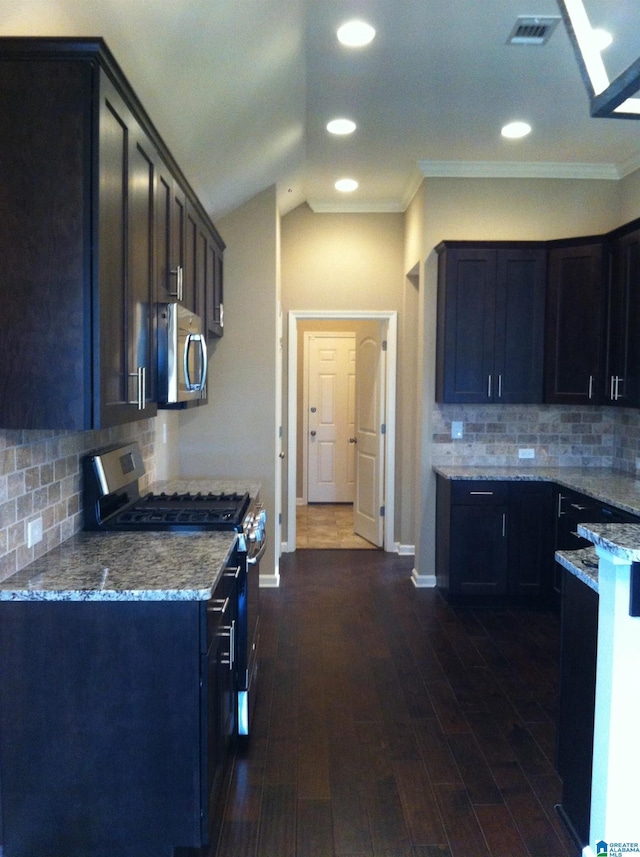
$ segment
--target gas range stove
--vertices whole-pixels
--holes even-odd
[[[248,531],[247,521],[250,517],[251,498],[248,493],[178,492],[140,494],[139,483],[145,472],[139,445],[135,442],[124,446],[110,448],[86,457],[83,461],[84,493],[84,530],[179,531],[225,530],[239,532]]]
[[[163,492],[159,494],[149,493],[129,507],[116,514],[115,520],[119,525],[129,524],[137,528],[149,528],[154,529],[158,526],[191,526],[202,529],[237,530],[243,519],[250,503],[249,494],[200,492],[193,494],[191,492],[167,494]]]

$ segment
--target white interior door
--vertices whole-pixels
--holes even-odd
[[[354,445],[355,431],[355,399],[356,339],[353,333],[337,334],[318,333],[308,335],[308,467],[307,496],[308,502],[354,502],[355,462]]]
[[[375,325],[377,331],[358,335],[356,359],[357,367],[356,400],[356,481],[354,505],[354,532],[378,546],[383,546],[384,453],[385,385],[385,354],[383,347],[381,325]]]

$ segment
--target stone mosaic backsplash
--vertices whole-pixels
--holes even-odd
[[[608,467],[632,474],[636,472],[636,459],[640,454],[640,412],[635,410],[588,406],[580,407],[549,405],[434,405],[432,462],[436,465],[457,465],[464,464],[506,466],[587,466]],[[451,421],[462,421],[463,438],[451,440]],[[518,459],[518,451],[522,448],[535,450],[535,459]]]
[[[6,578],[70,537],[82,528],[80,463],[82,455],[110,444],[137,440],[140,445],[147,473],[144,480],[148,485],[155,480],[155,418],[101,431],[89,432],[19,431],[0,430],[0,581]],[[27,548],[27,524],[40,516],[43,520],[43,540],[31,548]]]

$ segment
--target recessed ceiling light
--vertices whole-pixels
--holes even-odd
[[[338,191],[345,192],[351,192],[355,191],[358,187],[358,183],[356,180],[348,178],[344,178],[339,180],[335,182],[335,187]]]
[[[610,32],[603,29],[598,28],[593,30],[592,36],[595,46],[598,51],[603,51],[612,44],[613,38]]]
[[[526,136],[532,131],[531,127],[528,123],[520,121],[515,121],[504,126],[501,131],[502,136],[511,139],[518,139]]]
[[[354,19],[341,25],[337,31],[337,36],[339,41],[346,46],[351,47],[361,47],[370,43],[375,36],[375,30],[372,26],[361,20]]]
[[[326,127],[329,132],[336,135],[347,135],[353,133],[356,128],[356,124],[352,120],[345,118],[336,118],[328,123]]]

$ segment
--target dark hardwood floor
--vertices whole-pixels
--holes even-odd
[[[578,855],[553,808],[560,798],[560,783],[554,769],[555,720],[558,686],[559,619],[546,612],[449,607],[436,590],[415,589],[410,580],[412,560],[381,552],[308,550],[282,556],[280,589],[261,591],[261,660],[260,683],[250,743],[237,752],[216,857],[574,857]]]

